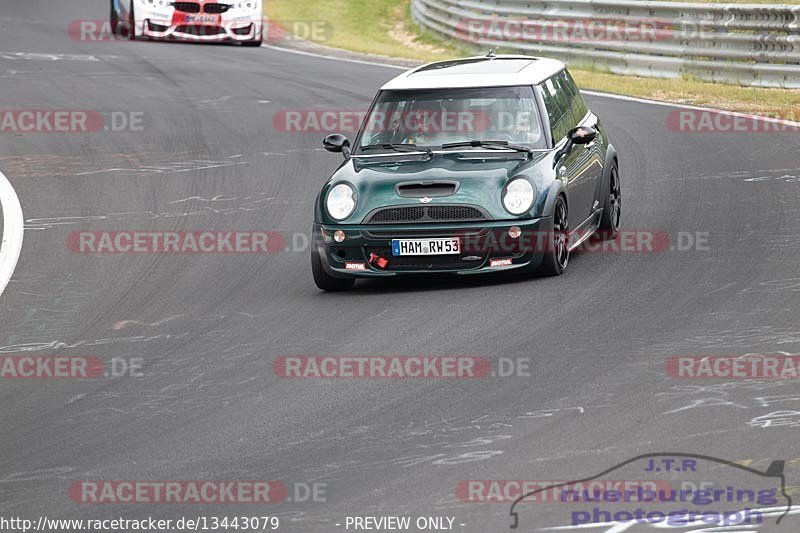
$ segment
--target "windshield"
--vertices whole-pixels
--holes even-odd
[[[500,87],[453,89],[381,91],[371,112],[365,120],[358,145],[359,149],[372,145],[411,144],[431,148],[440,148],[444,144],[472,141],[503,141],[536,149],[547,148],[533,91],[529,86],[515,87]]]

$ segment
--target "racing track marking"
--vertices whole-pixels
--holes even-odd
[[[21,206],[15,190],[6,177],[0,171],[0,203],[3,215],[3,229],[2,242],[0,246],[0,295],[2,295],[13,274],[22,248],[24,220]]]
[[[121,56],[111,55],[68,54],[54,53],[13,52],[6,52],[0,51],[0,59],[9,60],[32,61],[71,61],[94,62],[99,62],[103,60],[109,61],[119,59]]]
[[[740,117],[789,126],[800,127],[800,122],[791,121],[715,108],[659,101],[609,93],[585,90],[581,90],[582,94],[593,96],[651,105],[655,105],[674,108],[704,111],[712,111],[736,117]],[[344,58],[316,53],[291,49],[265,44],[262,48],[288,53],[343,62],[375,66],[405,71],[413,67],[406,67],[373,61]]]
[[[305,56],[344,62],[381,67],[405,71],[412,67],[404,67],[375,61],[371,61],[348,58],[343,58],[316,53],[297,50],[264,44],[261,49],[268,49],[288,53]]]

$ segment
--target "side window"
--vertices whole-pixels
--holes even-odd
[[[572,109],[573,115],[577,122],[580,122],[586,115],[588,111],[588,108],[574,80],[569,72],[565,70],[562,74],[564,77],[564,83],[569,90],[572,96]]]
[[[559,74],[543,82],[540,87],[544,96],[545,105],[547,109],[554,140],[556,144],[560,141],[575,124],[571,108],[571,104],[572,98],[570,94],[562,85]]]
[[[564,116],[562,117],[565,122],[564,129],[565,127],[564,136],[571,129],[577,126],[579,118],[573,115],[573,95],[569,88],[563,71],[553,78],[557,91],[556,97],[560,105],[564,110]]]
[[[556,126],[561,116],[561,111],[554,99],[555,89],[552,80],[548,79],[539,86],[542,93],[549,120],[550,125],[554,140],[557,143],[559,139],[555,135]]]

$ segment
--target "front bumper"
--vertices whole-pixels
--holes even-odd
[[[394,225],[334,225],[314,223],[313,241],[324,269],[330,276],[339,278],[358,277],[388,277],[406,275],[454,274],[467,275],[493,273],[504,271],[525,269],[534,270],[541,264],[546,246],[531,245],[531,236],[538,238],[552,229],[552,218],[538,218],[526,220],[500,221],[475,223]],[[461,252],[457,255],[415,256],[392,256],[392,239],[441,238],[457,237],[461,240]],[[514,240],[507,234],[512,225],[521,228],[523,236]],[[346,238],[341,244],[333,241],[333,233],[338,230],[344,231]],[[384,266],[375,256],[386,260]]]

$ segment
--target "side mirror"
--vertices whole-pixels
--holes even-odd
[[[569,131],[567,135],[567,142],[557,154],[554,162],[554,166],[558,164],[561,158],[569,154],[575,145],[586,145],[594,141],[597,135],[597,131],[595,128],[586,126],[579,126]]]
[[[323,142],[323,146],[327,151],[337,153],[343,153],[345,157],[349,157],[350,153],[350,141],[344,136],[340,134],[331,134],[326,137]]]
[[[583,145],[591,143],[597,137],[597,132],[595,128],[584,126],[580,126],[569,131],[568,135],[568,139],[572,144],[579,145],[583,144]]]

